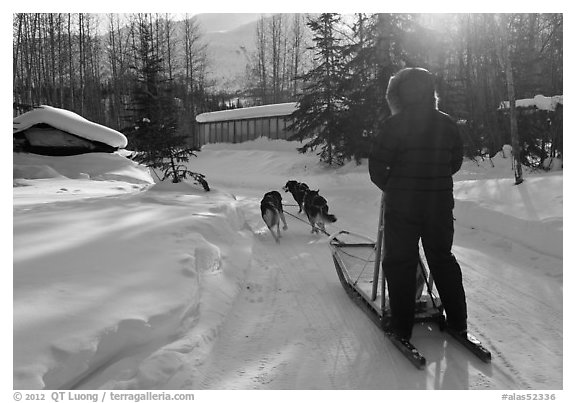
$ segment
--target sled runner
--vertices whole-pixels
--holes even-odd
[[[341,231],[331,236],[329,242],[334,262],[339,279],[347,293],[390,338],[394,345],[419,369],[423,369],[426,364],[426,360],[410,342],[395,338],[388,330],[388,324],[390,317],[386,280],[381,268],[381,263],[384,228],[384,195],[382,196],[378,231],[378,236],[376,242],[366,237],[346,231]],[[417,270],[418,280],[418,289],[415,296],[416,302],[415,322],[436,322],[442,331],[445,327],[445,321],[444,312],[440,298],[436,294],[434,283],[421,249]],[[484,361],[488,362],[491,358],[490,354],[475,337],[468,333],[459,335],[448,332],[460,343]]]

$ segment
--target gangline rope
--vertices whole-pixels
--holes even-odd
[[[350,253],[341,249],[338,249],[341,253],[350,257],[364,262],[364,265],[357,278],[355,283],[357,283],[367,267],[369,263],[376,263],[372,258],[375,254],[375,250],[374,249],[367,259],[362,257],[357,256]],[[295,215],[285,210],[284,213],[302,222],[311,227],[313,226],[310,223]],[[329,237],[333,236],[324,229],[320,228],[323,233]],[[283,204],[283,207],[300,207],[297,205],[287,204]]]

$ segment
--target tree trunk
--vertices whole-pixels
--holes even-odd
[[[291,70],[292,75],[291,79],[292,83],[292,96],[296,96],[298,93],[298,85],[300,69],[301,58],[302,30],[303,32],[301,16],[296,13],[293,19],[292,34],[292,66]]]
[[[68,50],[69,72],[69,78],[70,98],[70,102],[69,104],[71,109],[74,109],[75,105],[74,98],[74,77],[73,58],[73,54],[72,31],[72,14],[68,14],[68,23],[67,27],[68,41]]]
[[[523,182],[521,159],[520,160],[521,150],[519,140],[517,123],[516,108],[516,102],[514,80],[514,76],[512,68],[510,53],[509,27],[508,18],[503,17],[500,23],[500,27],[503,40],[503,49],[502,53],[503,63],[505,70],[507,86],[507,91],[510,110],[510,127],[513,152],[515,183],[517,185]]]

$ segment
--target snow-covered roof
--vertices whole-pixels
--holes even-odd
[[[37,124],[47,124],[55,128],[89,140],[96,141],[118,148],[124,148],[127,144],[127,138],[121,133],[108,127],[99,124],[88,120],[73,112],[45,105],[40,106],[13,119],[13,133],[21,132]]]
[[[196,122],[201,123],[214,122],[245,119],[265,117],[284,116],[290,115],[296,108],[297,102],[291,102],[289,103],[284,103],[242,108],[230,110],[202,113],[196,117]]]
[[[516,100],[516,107],[522,107],[526,108],[533,107],[540,110],[545,110],[552,111],[556,110],[557,104],[563,105],[563,96],[559,95],[550,97],[548,97],[541,95],[537,95],[533,98],[523,99]],[[503,101],[499,109],[509,109],[509,101]]]

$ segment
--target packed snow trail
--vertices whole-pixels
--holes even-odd
[[[200,365],[188,368],[175,375],[165,387],[172,389],[357,389],[522,389],[535,386],[521,377],[519,371],[498,352],[493,364],[484,364],[444,334],[437,331],[432,332],[424,325],[417,326],[413,340],[428,360],[426,371],[417,371],[398,352],[384,335],[348,297],[338,281],[325,235],[311,235],[309,228],[297,220],[288,218],[289,228],[278,245],[273,241],[258,214],[257,198],[246,198],[243,203],[248,221],[255,233],[252,262],[244,285],[212,348],[207,360]],[[476,326],[470,327],[484,338],[490,333]],[[475,306],[475,298],[471,298],[470,305]],[[551,387],[545,384],[536,387]]]

